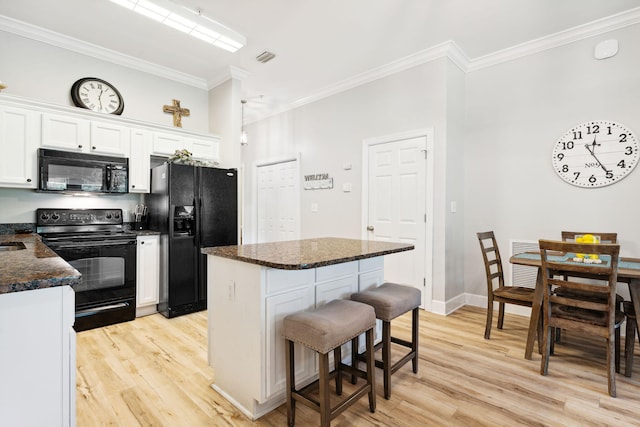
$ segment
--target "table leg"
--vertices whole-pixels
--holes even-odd
[[[636,319],[640,319],[640,279],[632,279],[628,285],[632,304],[633,304],[636,315]]]
[[[543,291],[542,274],[542,269],[538,268],[534,297],[532,306],[526,346],[525,353],[525,359],[532,359],[532,354],[534,341],[536,337],[538,329],[538,324],[540,320],[540,315],[542,304]]]

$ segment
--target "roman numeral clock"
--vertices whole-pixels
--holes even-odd
[[[73,102],[77,107],[84,108],[97,112],[119,115],[122,114],[124,107],[124,101],[118,90],[111,84],[99,78],[88,77],[77,80],[72,86],[71,91],[71,97]]]
[[[638,163],[639,157],[638,140],[634,133],[624,125],[611,121],[598,120],[581,123],[568,131],[555,143],[552,155],[553,170],[565,181],[573,185],[586,188],[594,188],[607,186],[619,181],[631,173]]]

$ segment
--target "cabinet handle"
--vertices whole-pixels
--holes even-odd
[[[92,150],[96,150],[96,147],[94,146],[92,146]]]
[[[32,181],[29,177],[27,180],[28,184],[29,183]]]
[[[141,241],[140,244],[142,245],[146,242],[143,241]]]
[[[131,188],[135,188],[135,185],[132,185]]]
[[[82,145],[78,145],[78,148],[81,149],[84,147]]]

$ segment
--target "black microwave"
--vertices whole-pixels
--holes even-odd
[[[105,156],[39,148],[38,167],[39,172],[38,191],[68,193],[95,193],[118,194],[128,193],[128,158]]]

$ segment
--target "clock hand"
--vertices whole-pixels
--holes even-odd
[[[594,145],[593,149],[589,147],[592,144],[585,144],[585,147],[590,153],[598,163],[601,168],[607,173],[609,172],[599,159],[596,157],[595,152],[595,145]],[[594,139],[594,144],[595,144],[595,140]]]

